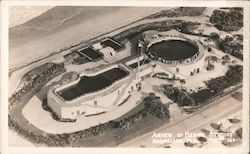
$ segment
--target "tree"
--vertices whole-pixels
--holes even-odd
[[[241,139],[242,137],[242,128],[240,128],[234,132],[238,135],[236,136],[239,136]]]
[[[182,95],[182,98],[180,102],[179,101],[179,106],[191,106],[195,105],[194,100],[187,95],[185,94],[186,95]]]
[[[225,89],[229,87],[242,81],[243,75],[243,67],[240,65],[236,65],[232,66],[229,66],[229,68],[225,75],[220,77],[214,78],[206,82],[206,85],[208,89],[214,93],[218,93],[223,91]]]
[[[217,62],[218,60],[219,59],[215,56],[209,56],[212,61],[213,62]]]
[[[197,141],[198,139],[199,141],[205,143],[203,142],[207,142],[207,139],[205,137],[199,136],[201,137],[197,137]]]
[[[186,83],[187,82],[183,79],[179,80],[179,81],[181,85],[181,89],[182,89],[182,85]]]
[[[222,58],[222,60],[226,62],[230,61],[230,59],[229,55],[224,55]]]
[[[150,93],[148,97],[143,100],[145,100],[145,104],[144,105],[147,110],[148,110],[148,113],[161,119],[164,118],[169,118],[170,116],[168,108],[168,106],[167,106],[161,102],[160,97],[155,96],[155,94],[154,93]]]
[[[183,79],[181,79],[180,82],[181,84],[185,84],[187,82]]]
[[[211,40],[218,41],[219,41],[220,37],[218,34],[218,33],[213,32],[209,34],[211,35],[210,36]]]
[[[207,68],[206,66],[207,70],[213,70],[214,68],[214,62],[217,62],[218,60],[219,59],[215,56],[207,56],[205,59],[205,60],[207,63]]]
[[[169,84],[165,84],[164,86],[163,84],[164,93],[169,97],[174,93],[174,89],[173,85]]]

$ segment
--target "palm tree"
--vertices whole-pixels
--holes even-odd
[[[214,68],[214,64],[213,66],[214,62],[217,62],[218,60],[219,59],[215,56],[207,56],[205,59],[206,62],[207,60],[207,70],[211,70]]]
[[[179,81],[181,84],[181,90],[184,83],[185,85],[186,81],[183,79],[179,80]]]

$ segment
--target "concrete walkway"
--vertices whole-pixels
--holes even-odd
[[[149,78],[145,80],[144,81],[141,91],[133,93],[130,98],[127,102],[120,106],[116,106],[108,111],[107,113],[89,117],[80,117],[77,121],[73,123],[63,122],[59,122],[53,119],[50,113],[42,109],[42,103],[40,99],[36,96],[32,97],[32,98],[26,105],[23,109],[22,112],[25,118],[32,124],[38,128],[46,132],[55,134],[60,133],[69,133],[86,129],[99,124],[108,122],[108,121],[116,119],[125,114],[131,110],[138,105],[145,96],[151,92],[155,92],[157,96],[161,97],[163,103],[168,103],[173,102],[161,93],[156,89],[156,86],[160,86],[158,85],[168,82],[165,80],[155,79],[151,79]]]

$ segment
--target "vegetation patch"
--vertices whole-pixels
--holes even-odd
[[[223,76],[214,78],[206,82],[206,85],[207,87],[212,93],[217,94],[221,92],[223,92],[223,90],[231,86],[239,83],[242,82],[243,76],[243,66],[239,65],[235,65],[233,66],[229,66],[229,68],[225,75]]]
[[[24,75],[20,83],[18,91],[12,94],[12,95],[9,99],[10,105],[19,100],[24,96],[28,94],[38,90],[53,78],[58,75],[66,71],[63,64],[62,63],[58,64],[54,63],[47,63],[45,64],[40,66],[30,71]]]
[[[170,84],[164,84],[166,85],[162,85],[161,90],[162,88],[163,93],[174,102],[178,104],[178,106],[191,106],[195,105],[194,103],[194,99],[192,99],[189,95],[186,90],[177,88]]]
[[[224,76],[214,78],[206,82],[205,83],[207,88],[201,90],[197,92],[189,93],[185,90],[184,89],[180,89],[170,84],[166,84],[161,86],[162,91],[166,94],[168,98],[169,98],[178,104],[178,106],[195,106],[202,105],[207,102],[207,100],[217,96],[222,93],[225,89],[242,82],[243,74],[243,67],[240,65],[237,65],[233,66],[229,66],[228,70]]]
[[[195,104],[197,105],[207,100],[213,96],[213,92],[212,94],[209,89],[201,89],[203,90],[199,90],[198,92],[191,93],[190,96],[194,101]]]
[[[236,31],[242,28],[243,26],[243,8],[226,8],[228,9],[224,9],[216,10],[214,11],[210,18],[210,21],[217,29],[222,30],[227,32],[232,31]]]
[[[243,96],[242,92],[236,92],[231,95],[231,96],[240,102],[242,102],[243,98]]]
[[[158,127],[163,123],[167,123],[170,117],[169,111],[167,106],[161,103],[160,99],[152,93],[142,101],[140,105],[141,105],[140,109],[125,117],[124,118],[111,121],[80,131],[74,132],[75,133],[53,134],[47,133],[37,129],[36,130],[30,129],[20,126],[19,121],[13,121],[9,115],[9,127],[13,129],[33,143],[38,144],[44,144],[48,146],[83,146],[87,145],[94,146],[109,146],[109,142],[106,142],[107,140],[112,138],[111,142],[120,142],[118,143],[124,142],[130,139],[134,135],[144,133],[150,131],[156,127]],[[47,111],[46,105],[43,104],[44,107]],[[117,139],[118,135],[120,137]],[[103,141],[101,143],[98,141]],[[91,145],[88,143],[92,143]]]
[[[234,119],[236,118],[232,119],[228,119],[230,123],[237,124],[235,123],[240,123],[242,121],[239,119]]]
[[[236,133],[238,137],[242,139],[242,128],[240,128],[236,130],[235,133]]]
[[[206,8],[204,7],[180,7],[174,10],[170,10],[162,11],[158,13],[151,15],[148,17],[146,18],[153,19],[164,17],[173,17],[190,16],[198,16],[202,15],[202,14]]]
[[[203,35],[201,34],[197,34],[192,32],[197,28],[195,27],[200,25],[200,23],[194,22],[188,22],[181,20],[165,20],[163,21],[148,23],[136,26],[126,30],[112,37],[115,40],[119,42],[124,45],[130,40],[134,37],[144,32],[145,31],[152,30],[163,31],[167,31],[173,29],[175,29],[183,33],[197,35]]]
[[[228,53],[233,56],[242,60],[243,60],[243,35],[236,34],[232,36],[226,36],[225,39],[221,39],[219,43],[219,47],[223,52]]]

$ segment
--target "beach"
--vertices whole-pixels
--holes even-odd
[[[29,36],[25,38],[14,39],[10,40],[9,49],[9,69],[12,69],[42,58],[63,48],[80,42],[86,40],[88,40],[102,34],[128,24],[142,18],[146,16],[157,12],[165,8],[151,7],[144,8],[132,7],[114,7],[110,9],[103,7],[99,7],[97,14],[93,15],[94,14],[88,11],[97,11],[94,9],[86,10],[89,12],[83,12],[79,15],[77,14],[66,21],[63,22],[55,28],[47,32],[42,35]],[[11,36],[11,38],[15,38],[15,36]]]

